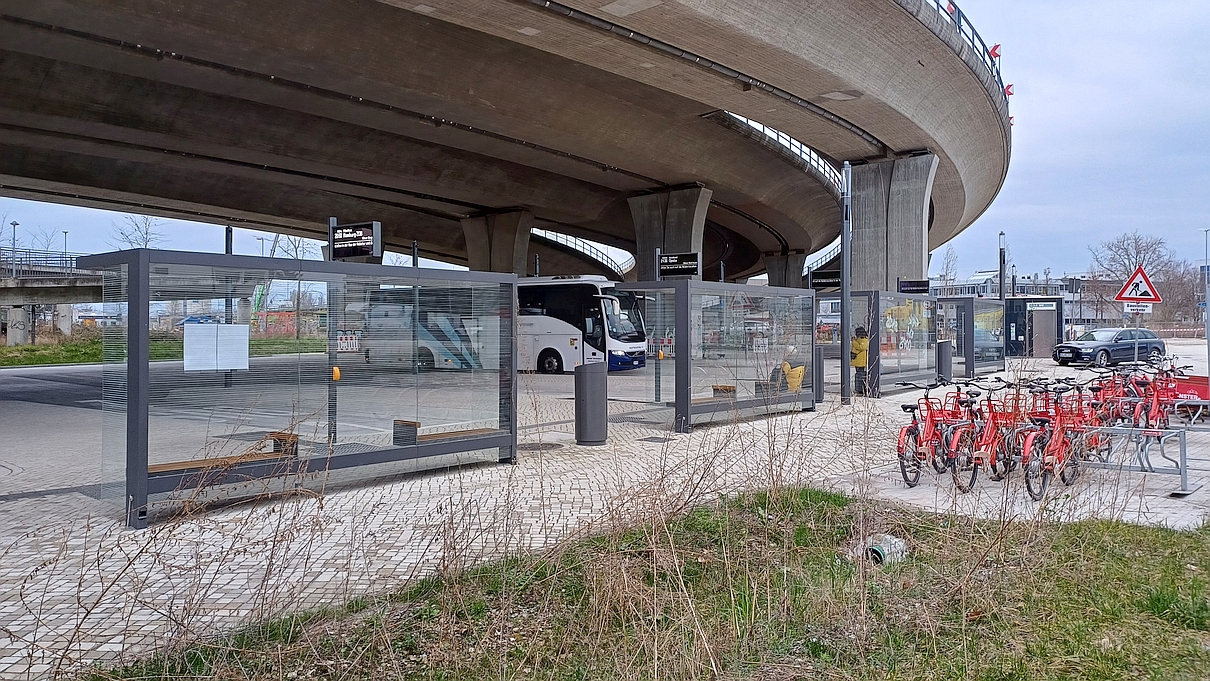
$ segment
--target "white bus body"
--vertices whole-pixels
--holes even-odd
[[[613,282],[599,275],[562,276],[526,278],[518,282],[518,365],[520,370],[559,373],[572,370],[578,365],[607,361],[611,370],[635,369],[645,367],[647,350],[642,318],[632,293],[615,290]]]

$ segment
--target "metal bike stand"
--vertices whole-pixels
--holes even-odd
[[[1089,434],[1096,433],[1121,436],[1110,450],[1104,462],[1092,461],[1081,461],[1079,465],[1095,468],[1180,476],[1180,487],[1168,493],[1169,497],[1185,497],[1200,489],[1201,485],[1190,486],[1188,475],[1186,429],[1158,429],[1123,427],[1101,427],[1085,431]],[[1173,467],[1163,466],[1157,468],[1152,462],[1150,456],[1151,445],[1158,443],[1161,458],[1173,464]],[[1165,445],[1175,437],[1179,443],[1179,457],[1175,459],[1167,453]],[[1134,463],[1126,463],[1126,447],[1130,445],[1134,445],[1133,459]]]

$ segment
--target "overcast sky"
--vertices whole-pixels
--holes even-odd
[[[1210,0],[1147,3],[1106,0],[965,0],[961,6],[988,44],[1002,43],[1004,80],[1016,86],[1009,105],[1015,120],[1012,161],[1005,185],[989,210],[954,241],[960,275],[995,266],[998,232],[1006,232],[1019,275],[1051,269],[1053,274],[1083,271],[1089,263],[1088,246],[1131,230],[1163,236],[1184,258],[1201,259],[1203,251],[1203,228],[1210,228],[1210,49],[1204,39],[1210,32]],[[61,248],[62,230],[68,230],[68,249],[79,253],[112,250],[107,240],[121,214],[0,198],[0,218],[7,213],[0,239],[8,246],[12,221],[19,221],[19,238],[27,244],[39,228],[56,232],[56,249]],[[223,227],[164,220],[165,248],[222,252]],[[256,232],[237,230],[236,253],[260,253]],[[933,273],[940,268],[944,247],[933,256]]]

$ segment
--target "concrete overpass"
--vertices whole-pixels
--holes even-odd
[[[1006,101],[994,60],[961,14],[929,0],[774,0],[746,3],[639,0],[448,0],[430,5],[392,0],[262,0],[236,4],[207,0],[4,0],[0,5],[0,191],[3,195],[256,227],[313,237],[325,233],[327,217],[382,221],[388,244],[402,249],[418,238],[423,256],[490,269],[532,271],[532,253],[542,255],[543,275],[601,267],[570,250],[527,240],[530,226],[601,242],[636,254],[635,277],[649,275],[653,250],[703,250],[709,276],[723,265],[729,280],[776,269],[789,284],[807,254],[828,244],[839,230],[838,194],[825,173],[724,113],[733,112],[810,146],[832,171],[843,159],[857,163],[857,271],[874,279],[918,268],[926,251],[957,235],[988,207],[1005,179],[1011,146]],[[908,264],[886,260],[907,243]]]

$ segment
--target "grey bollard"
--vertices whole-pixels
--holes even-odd
[[[580,445],[597,446],[606,444],[608,433],[607,406],[608,396],[608,362],[600,362],[577,366],[574,371],[575,381],[575,432],[576,444]]]
[[[936,372],[940,377],[946,381],[952,381],[953,377],[952,366],[952,358],[953,348],[952,341],[947,340],[936,343]]]
[[[823,402],[824,397],[824,365],[823,346],[815,344],[813,352],[812,375],[812,385],[815,403]]]

